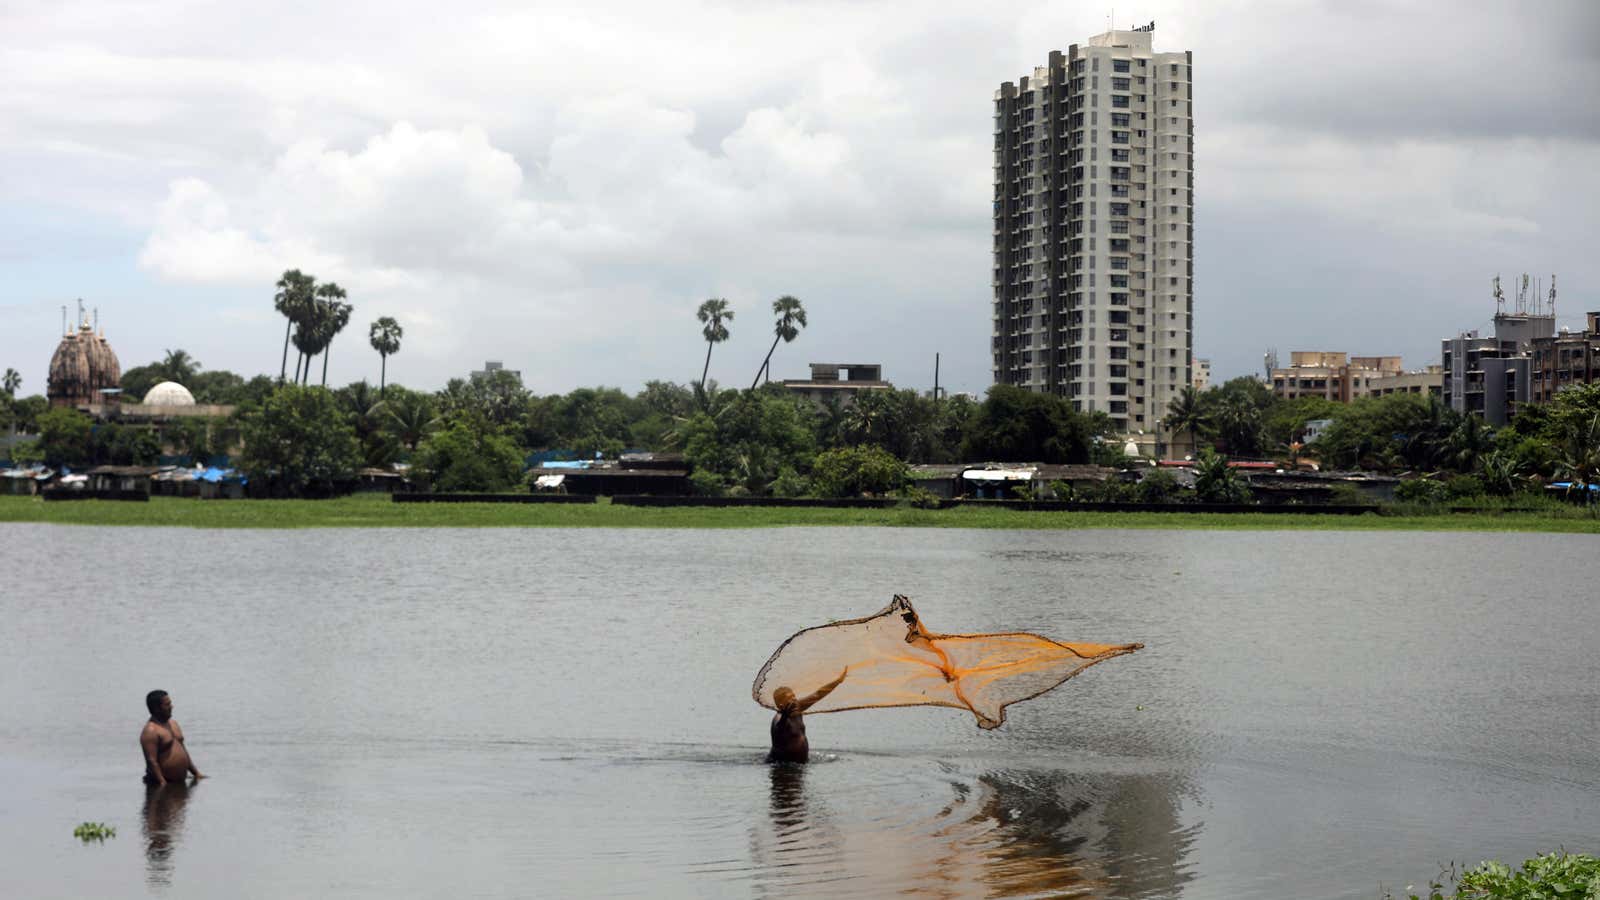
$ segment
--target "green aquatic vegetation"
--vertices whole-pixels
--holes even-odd
[[[74,829],[73,835],[86,843],[93,841],[102,841],[116,836],[116,829],[104,823],[88,822],[83,822]]]
[[[1563,850],[1536,856],[1525,861],[1518,871],[1499,861],[1486,861],[1456,876],[1453,864],[1428,883],[1426,896],[1407,892],[1407,900],[1593,900],[1600,897],[1600,859],[1584,854],[1570,854]],[[1383,900],[1393,900],[1393,895],[1385,890]],[[1453,881],[1454,893],[1445,893]]]

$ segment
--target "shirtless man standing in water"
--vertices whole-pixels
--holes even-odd
[[[806,763],[809,755],[809,746],[802,717],[805,711],[828,695],[844,681],[848,671],[848,666],[839,677],[805,698],[797,698],[791,688],[784,686],[777,688],[773,696],[773,701],[778,711],[772,721],[770,729],[772,747],[767,757],[768,763],[785,762]]]
[[[183,785],[187,775],[192,773],[196,782],[205,777],[195,766],[186,750],[184,734],[178,723],[171,718],[173,703],[166,691],[156,690],[147,694],[146,703],[151,716],[142,730],[139,740],[145,763],[144,784],[155,787],[171,784]]]

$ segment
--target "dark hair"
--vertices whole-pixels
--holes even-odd
[[[152,690],[146,696],[146,705],[149,712],[153,715],[158,714],[161,700],[169,695],[163,690]]]

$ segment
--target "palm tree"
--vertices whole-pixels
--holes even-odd
[[[1600,414],[1586,426],[1579,425],[1569,430],[1562,444],[1555,469],[1556,479],[1568,482],[1567,492],[1581,490],[1586,504],[1594,503],[1594,486],[1600,483]]]
[[[432,397],[426,394],[402,389],[398,397],[382,404],[387,414],[387,424],[394,437],[408,450],[415,450],[417,446],[439,423]]]
[[[322,373],[321,386],[326,387],[328,351],[332,341],[348,324],[353,308],[350,304],[342,302],[347,295],[337,284],[330,282],[317,287],[316,294],[320,313],[317,332],[317,343],[324,360]]]
[[[391,317],[381,317],[372,323],[369,329],[369,343],[381,356],[380,380],[380,395],[384,395],[386,380],[386,356],[397,353],[400,348],[400,340],[403,336],[403,328]]]
[[[162,379],[182,384],[190,383],[201,367],[185,350],[166,350],[164,358],[157,366]]]
[[[1197,438],[1198,429],[1210,425],[1210,420],[1198,391],[1193,385],[1187,385],[1170,401],[1164,423],[1169,430],[1175,432],[1188,431],[1191,439],[1191,452],[1198,451]]]
[[[280,369],[280,384],[286,380],[287,352],[291,336],[291,329],[301,324],[311,309],[315,288],[315,281],[313,277],[303,274],[296,268],[284,272],[277,283],[278,292],[274,298],[275,309],[287,319],[282,363]],[[297,360],[297,378],[298,382],[298,364]]]
[[[15,441],[17,416],[14,409],[11,409],[17,391],[22,383],[22,378],[16,370],[8,367],[0,381],[0,387],[6,395],[7,417],[10,421],[10,432],[12,440],[8,447],[13,446]]]
[[[1478,469],[1482,457],[1492,449],[1493,430],[1475,415],[1468,413],[1463,415],[1441,442],[1443,461],[1458,472],[1470,474]]]
[[[699,321],[704,324],[702,333],[708,343],[707,353],[700,382],[701,390],[704,391],[712,350],[715,344],[727,340],[730,332],[724,323],[733,319],[735,314],[729,309],[728,302],[722,298],[706,299],[698,308],[696,314]]]
[[[773,314],[777,316],[774,328],[775,338],[750,387],[753,391],[761,379],[763,373],[769,371],[770,359],[780,340],[786,343],[793,341],[801,329],[807,326],[806,314],[800,300],[792,296],[784,295],[773,302],[772,307]]]

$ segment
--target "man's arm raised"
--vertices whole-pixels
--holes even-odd
[[[845,679],[848,673],[847,666],[836,679],[820,688],[812,694],[797,701],[798,711],[803,712],[824,698],[840,685]]]

